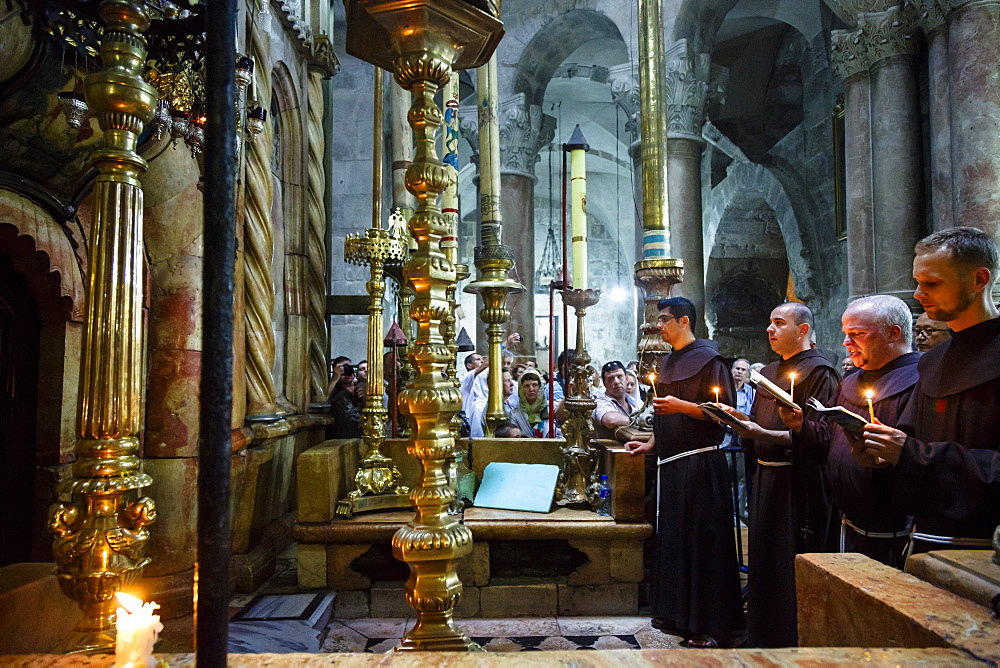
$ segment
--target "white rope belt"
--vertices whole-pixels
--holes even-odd
[[[956,545],[974,547],[992,547],[992,543],[991,539],[985,538],[968,538],[941,536],[921,533],[914,531],[911,535],[914,540],[919,540],[939,544]]]
[[[693,455],[711,451],[718,450],[719,446],[710,446],[685,452],[662,459],[657,459],[657,466],[661,466],[668,463]]]
[[[911,531],[907,530],[897,532],[875,532],[862,529],[851,522],[846,516],[842,516],[842,532],[844,527],[849,527],[859,534],[867,538],[886,539],[890,539],[909,536]]]
[[[772,467],[780,467],[791,466],[794,464],[791,462],[774,462],[764,461],[758,458],[757,463],[763,466]]]

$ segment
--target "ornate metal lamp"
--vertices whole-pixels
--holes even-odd
[[[350,234],[345,240],[345,260],[353,264],[370,266],[370,280],[365,284],[370,297],[368,319],[367,354],[369,362],[369,379],[380,384],[383,374],[382,340],[383,314],[382,301],[386,290],[384,268],[387,263],[401,263],[407,255],[407,241],[390,231],[381,228],[382,207],[383,101],[383,71],[376,67],[374,81],[374,101],[372,226],[362,235]],[[350,517],[357,512],[379,509],[409,507],[408,488],[399,484],[401,476],[389,457],[382,454],[380,448],[383,443],[387,411],[382,402],[382,392],[373,389],[367,393],[362,413],[362,437],[368,453],[360,465],[355,477],[356,488],[338,503],[337,516]]]
[[[577,318],[576,351],[571,363],[571,375],[564,402],[565,409],[572,415],[562,424],[566,442],[563,451],[563,464],[556,494],[559,504],[589,503],[593,506],[597,504],[596,492],[589,488],[598,481],[597,474],[598,450],[590,445],[594,429],[592,417],[596,404],[589,391],[593,369],[590,365],[591,359],[586,349],[584,322],[587,309],[598,303],[602,291],[591,289],[568,289],[560,291],[564,302],[574,308]]]
[[[347,19],[347,52],[395,73],[396,81],[414,97],[408,116],[417,141],[414,159],[406,170],[406,185],[419,201],[408,227],[418,243],[404,270],[416,293],[411,312],[418,328],[411,355],[418,371],[415,379],[401,394],[402,409],[413,419],[408,450],[423,466],[419,484],[410,494],[417,516],[393,536],[393,553],[411,567],[406,587],[407,602],[417,611],[417,623],[403,640],[400,650],[472,651],[479,647],[452,624],[453,611],[461,596],[462,586],[456,574],[456,561],[472,550],[472,532],[445,512],[453,497],[443,469],[455,446],[449,432],[450,419],[460,407],[460,394],[443,373],[450,355],[441,333],[441,323],[449,309],[447,288],[456,282],[456,269],[439,247],[449,227],[436,202],[449,178],[437,154],[435,138],[444,118],[433,97],[450,78],[452,70],[478,66],[490,56],[503,32],[492,3],[452,0],[345,0]]]

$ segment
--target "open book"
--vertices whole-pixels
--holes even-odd
[[[779,404],[793,410],[800,410],[800,407],[793,402],[793,397],[755,370],[751,370],[750,381],[755,384],[759,391]]]
[[[828,419],[842,426],[845,430],[859,437],[863,434],[864,427],[869,421],[865,418],[841,406],[827,407],[812,396],[807,402],[807,405]]]
[[[743,419],[732,415],[720,407],[718,404],[705,402],[698,405],[702,412],[711,418],[716,418],[720,421],[732,427],[736,427],[749,429],[750,425],[744,420],[750,420],[747,416],[740,414]]]

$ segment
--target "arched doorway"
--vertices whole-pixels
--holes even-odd
[[[35,498],[36,421],[38,394],[39,346],[41,326],[38,304],[32,295],[24,275],[15,270],[8,256],[0,254],[0,504],[6,517],[4,541],[0,541],[0,566],[31,560],[33,507]]]

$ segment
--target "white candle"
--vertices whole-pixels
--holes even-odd
[[[875,423],[875,419],[872,400],[875,393],[871,390],[867,390],[865,393],[869,410],[870,418],[870,423]]]
[[[794,387],[796,375],[793,371],[789,374],[790,380],[790,387],[789,396],[794,404]]]
[[[656,374],[651,373],[647,376],[650,382],[652,393],[654,398],[656,398],[656,391],[655,387],[656,381]]]
[[[138,668],[143,667],[152,668],[157,665],[153,655],[153,649],[163,628],[158,615],[152,613],[160,606],[153,602],[144,603],[141,599],[119,592],[116,596],[121,605],[116,612],[115,668]]]
[[[715,396],[715,403],[719,404],[719,391],[720,391],[718,387],[714,387],[713,389]]]

